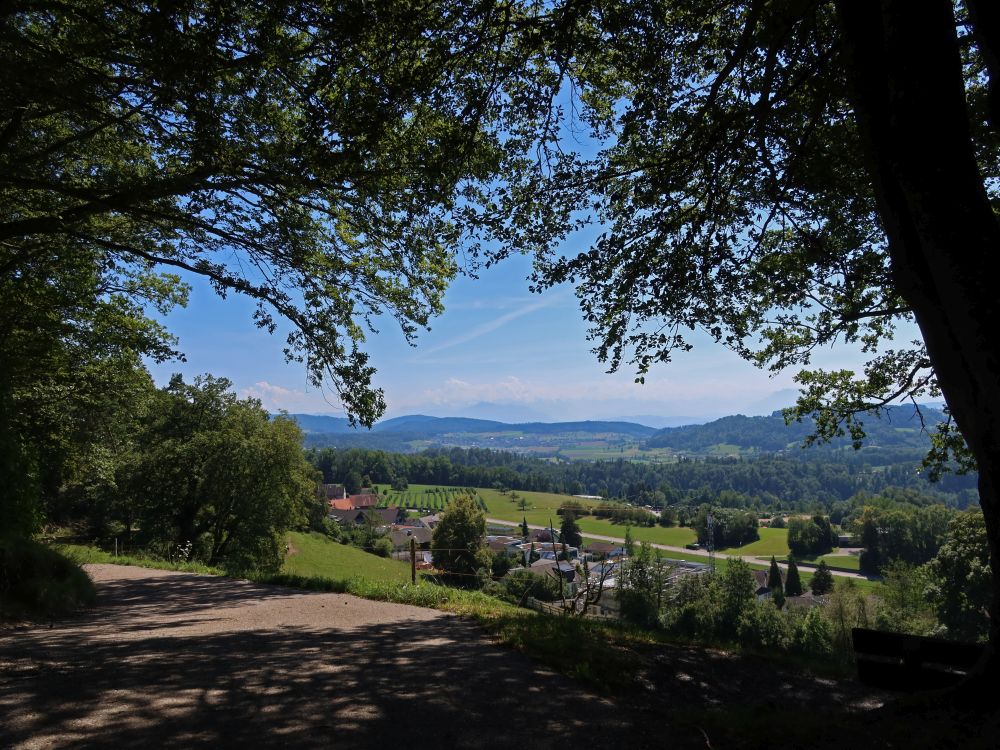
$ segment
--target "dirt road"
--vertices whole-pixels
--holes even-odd
[[[359,599],[348,595],[310,593],[213,577],[116,566],[87,566],[99,589],[99,605],[83,616],[45,627],[0,631],[0,747],[274,747],[520,747],[543,748],[570,744],[654,746],[621,709],[512,651],[493,645],[476,625],[439,611]]]

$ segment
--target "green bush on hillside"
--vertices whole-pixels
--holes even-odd
[[[89,577],[74,561],[62,554],[35,541],[23,539],[0,540],[0,618],[24,618],[49,617],[65,614],[81,607],[92,605],[96,598],[96,591]]]

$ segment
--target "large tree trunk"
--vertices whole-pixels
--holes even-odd
[[[1000,494],[1000,338],[995,327],[1000,323],[1000,298],[990,264],[1000,257],[1000,226],[991,208],[974,155],[951,0],[884,0],[880,5],[868,0],[839,0],[838,5],[845,44],[845,62],[852,87],[857,118],[884,227],[888,237],[893,277],[902,296],[911,304],[948,406],[978,463],[980,502],[986,520],[995,593],[991,613],[991,656],[984,669],[1000,677],[996,651],[1000,641]]]

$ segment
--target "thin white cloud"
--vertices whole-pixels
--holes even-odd
[[[337,399],[322,391],[317,390],[307,391],[286,388],[282,386],[265,381],[258,381],[252,386],[241,389],[239,393],[241,398],[255,398],[261,401],[263,407],[270,412],[285,410],[293,413],[300,412],[316,413],[321,412],[342,412],[343,410]]]
[[[468,331],[436,345],[424,350],[424,354],[433,354],[477,339],[500,328],[514,320],[553,304],[553,300],[549,299],[526,305],[473,328]]]

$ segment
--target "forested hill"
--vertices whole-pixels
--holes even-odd
[[[638,449],[656,432],[655,428],[630,422],[590,421],[551,423],[540,422],[511,424],[497,421],[457,417],[437,417],[421,415],[408,415],[378,422],[371,430],[351,427],[345,418],[296,414],[290,416],[296,420],[305,434],[306,445],[312,447],[359,447],[406,452],[417,451],[432,447],[477,447],[510,450],[526,453],[554,456],[565,450],[575,450],[583,454],[618,452],[626,446]]]
[[[612,434],[644,439],[656,433],[655,429],[644,425],[626,422],[588,421],[549,423],[538,422],[513,424],[496,421],[457,417],[437,417],[421,415],[409,415],[377,422],[370,432],[381,434],[418,434],[426,436],[437,436],[453,433],[490,433],[513,432],[535,435],[552,435],[565,433]],[[345,418],[300,414],[291,414],[305,433],[336,434],[364,434],[366,430],[351,428]]]
[[[739,415],[725,417],[706,424],[663,429],[651,436],[645,445],[649,448],[668,448],[678,452],[699,453],[720,445],[735,446],[742,451],[776,452],[799,447],[814,428],[811,419],[786,425],[781,412],[775,412],[769,416],[750,417]],[[864,420],[867,447],[892,448],[914,448],[925,450],[929,447],[929,437],[912,405],[890,407],[881,418],[869,417]],[[941,411],[930,407],[921,407],[921,415],[928,431],[946,418]],[[850,438],[839,438],[829,444],[833,449],[851,446]]]

